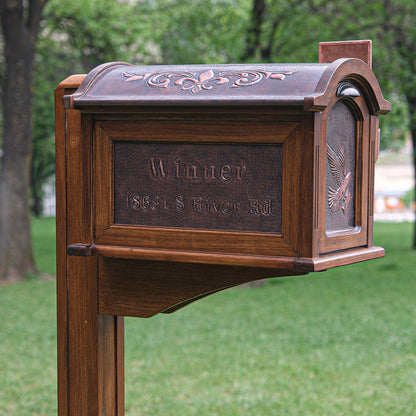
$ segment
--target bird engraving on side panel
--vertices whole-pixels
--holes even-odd
[[[341,146],[337,153],[327,144],[327,157],[332,175],[337,188],[328,187],[328,204],[330,209],[334,214],[340,210],[345,214],[348,207],[352,199],[352,195],[349,187],[351,180],[351,171],[348,171],[346,163],[346,158],[344,145]]]

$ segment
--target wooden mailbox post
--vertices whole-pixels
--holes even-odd
[[[308,64],[264,64],[197,66],[133,66],[123,63],[103,64],[85,76],[71,76],[56,88],[57,249],[58,265],[58,375],[60,416],[124,415],[123,316],[149,317],[160,312],[172,312],[199,298],[227,287],[262,278],[302,274],[384,256],[384,249],[372,246],[374,166],[378,151],[378,115],[387,113],[390,108],[369,65],[361,60],[347,56],[330,63]],[[326,50],[333,56],[334,44],[320,52],[324,63]]]

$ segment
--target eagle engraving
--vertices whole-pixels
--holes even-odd
[[[327,146],[327,156],[330,168],[334,181],[337,187],[336,189],[328,187],[328,202],[330,210],[334,213],[338,212],[340,209],[345,214],[351,200],[353,199],[349,187],[351,180],[351,171],[347,172],[345,149],[342,144],[337,154],[328,144]]]

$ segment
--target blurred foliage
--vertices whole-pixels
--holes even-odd
[[[0,53],[0,97],[4,96],[3,95],[3,90],[5,71],[5,58],[3,53]],[[2,99],[0,99],[0,163],[1,161],[2,137],[3,127],[3,118],[2,103]],[[0,31],[0,51],[4,51],[4,41],[2,31]]]
[[[392,93],[391,92],[389,98],[392,105],[392,109],[388,116],[389,117],[380,117],[380,149],[383,150],[387,149],[396,150],[400,150],[403,146],[404,142],[408,138],[410,126],[409,113],[405,97]]]
[[[403,197],[402,200],[405,205],[407,208],[411,208],[412,206],[412,202],[416,201],[415,200],[415,191],[414,189],[410,189]]]
[[[149,1],[141,3],[140,9],[146,16],[150,29],[147,33],[146,42],[143,53],[143,62],[148,63],[175,64],[210,63],[224,63],[238,61],[245,44],[244,32],[249,14],[248,9],[249,1],[217,0],[162,0],[157,2]]]
[[[141,41],[141,30],[146,27],[146,16],[140,13],[138,9],[132,4],[113,0],[73,0],[69,2],[61,2],[57,0],[50,0],[45,11],[45,29],[50,38],[62,47],[65,52],[67,63],[72,63],[67,68],[67,75],[73,73],[73,66],[78,67],[83,72],[87,72],[103,62],[128,60],[136,53]]]

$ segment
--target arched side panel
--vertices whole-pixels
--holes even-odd
[[[352,231],[355,227],[356,197],[356,162],[355,158],[357,145],[357,133],[359,128],[356,117],[351,108],[344,100],[340,100],[333,107],[328,115],[326,154],[327,154],[326,173],[326,232]]]
[[[370,117],[367,105],[361,91],[357,86],[356,90],[360,95],[334,97],[332,102],[321,116],[321,145],[320,164],[324,171],[321,177],[321,185],[319,195],[319,203],[321,207],[319,225],[319,254],[324,254],[368,245],[367,225],[368,221],[368,203],[369,175],[370,169],[368,161],[370,138]]]

